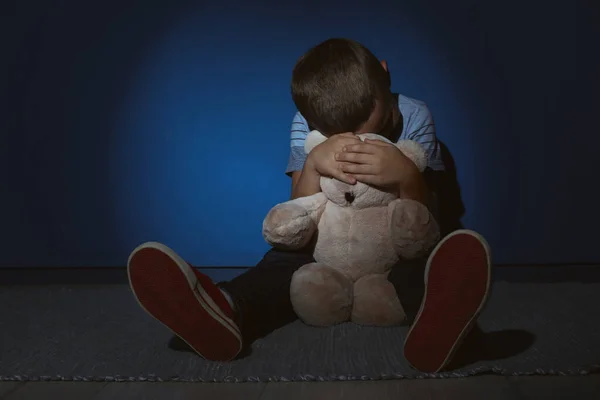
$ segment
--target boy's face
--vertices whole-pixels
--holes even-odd
[[[400,119],[400,115],[394,95],[388,90],[380,96],[376,103],[375,109],[367,121],[355,134],[370,133],[376,133],[389,139],[398,123]],[[388,70],[386,61],[380,61],[383,67],[387,72]]]
[[[397,107],[395,105],[395,101],[391,93],[387,93],[385,97],[383,95],[381,99],[377,100],[375,108],[369,119],[367,121],[360,129],[355,132],[356,134],[369,133],[376,133],[383,136],[388,137],[392,132],[397,123],[398,117]]]

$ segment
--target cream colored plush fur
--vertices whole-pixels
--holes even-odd
[[[420,256],[433,247],[439,239],[439,228],[433,217],[425,206],[416,201],[399,199],[395,194],[361,183],[351,185],[323,176],[320,181],[322,193],[281,203],[270,210],[263,223],[263,237],[273,247],[288,250],[301,249],[315,239],[314,257],[316,262],[303,266],[293,275],[290,291],[291,301],[298,316],[309,325],[326,326],[349,321],[365,325],[388,326],[402,323],[405,316],[393,285],[387,280],[387,276],[393,267],[401,260]],[[424,151],[416,142],[404,140],[397,143],[398,148],[423,171],[427,164]],[[326,138],[316,130],[309,134],[305,143],[305,150],[307,154]],[[376,134],[359,134],[360,140],[369,139],[388,140]]]

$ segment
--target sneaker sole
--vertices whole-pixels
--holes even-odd
[[[458,230],[446,236],[434,249],[426,265],[425,274],[425,296],[415,320],[408,333],[404,346],[404,356],[414,369],[424,372],[439,372],[447,365],[484,306],[488,298],[491,279],[491,256],[488,244],[482,236],[470,230]],[[442,248],[448,242],[453,242],[451,247]]]
[[[143,310],[178,336],[203,358],[216,361],[230,361],[240,353],[242,346],[241,333],[235,322],[225,315],[202,287],[190,266],[171,249],[161,243],[149,242],[138,246],[131,254],[128,261],[128,275],[130,286],[138,303]]]

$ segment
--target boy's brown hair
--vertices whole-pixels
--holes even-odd
[[[293,70],[291,86],[292,98],[298,110],[304,117],[312,128],[328,136],[334,134],[345,132],[355,132],[367,121],[375,108],[376,100],[386,100],[386,90],[389,94],[390,82],[389,75],[380,62],[368,49],[359,43],[348,39],[335,38],[327,40],[312,48],[298,60]]]

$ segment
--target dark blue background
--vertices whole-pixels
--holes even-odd
[[[596,69],[592,63],[594,47],[583,47],[585,37],[591,44],[599,29],[584,27],[585,18],[594,19],[582,3],[525,0],[491,1],[305,1],[300,2],[147,0],[139,1],[20,0],[4,6],[2,67],[1,148],[1,266],[124,266],[130,249],[147,239],[166,242],[195,264],[207,266],[252,266],[268,248],[261,236],[261,221],[270,207],[289,196],[290,179],[283,174],[289,151],[289,126],[295,110],[288,91],[293,62],[309,47],[332,36],[356,38],[389,63],[395,91],[426,101],[434,114],[439,134],[455,157],[466,210],[464,224],[488,237],[497,263],[571,263],[600,261],[597,251],[600,195],[597,188],[598,128],[595,119],[598,113]]]

